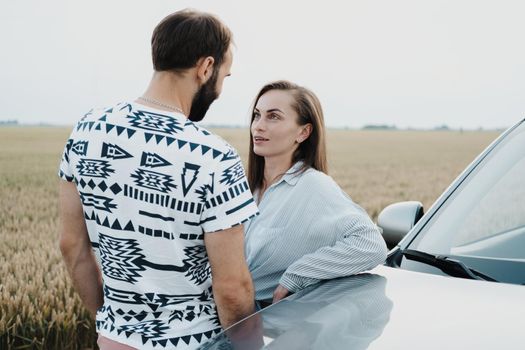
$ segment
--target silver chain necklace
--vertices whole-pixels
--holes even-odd
[[[162,103],[156,100],[142,96],[141,95],[138,99],[149,103],[174,111],[178,112],[184,115],[185,114],[183,110],[181,108]]]

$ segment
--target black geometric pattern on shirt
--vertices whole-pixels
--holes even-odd
[[[199,285],[207,281],[211,278],[211,270],[206,250],[204,245],[199,245],[195,246],[184,247],[184,253],[187,258],[183,260],[184,265],[189,267],[185,275],[187,277],[189,277],[190,281],[194,281],[198,285]]]
[[[120,104],[117,104],[117,107],[121,105],[122,104],[122,107],[118,110],[121,111],[125,109],[127,109],[129,114],[130,111],[131,113],[132,107],[132,105],[128,103],[126,104],[118,103]]]
[[[204,135],[207,136],[211,135],[211,133],[204,129],[200,128],[199,127],[199,131]]]
[[[68,163],[69,163],[69,153],[73,144],[74,140],[72,139],[68,139],[66,143],[64,154],[63,156],[65,161]]]
[[[76,131],[81,131],[79,130],[85,131],[86,129],[87,128],[90,132],[95,122],[93,121],[88,121],[87,118],[93,115],[93,109],[92,109],[85,114],[84,115],[77,124],[76,129]]]
[[[239,224],[244,224],[246,222],[259,215],[259,213],[255,214],[254,214],[243,220],[240,223],[232,225],[231,227],[237,226]]]
[[[130,139],[135,134],[136,130],[131,128],[129,128],[119,125],[117,125],[109,123],[104,123],[105,119],[104,117],[100,119],[99,118],[99,123],[95,128],[95,130],[101,130],[102,128],[102,124],[106,124],[104,129],[106,133],[106,134],[110,134],[111,130],[115,130],[118,137],[119,136],[125,131],[126,131],[127,138]]]
[[[140,334],[143,345],[146,345],[149,341],[154,348],[158,345],[164,348],[170,343],[174,346],[177,347],[180,341],[184,342],[187,346],[191,343],[192,337],[199,344],[204,341],[211,339],[214,334],[220,333],[223,329],[218,328],[205,332],[195,333],[180,337],[166,338],[162,339],[163,331],[169,329],[169,327],[162,324],[161,321],[155,320],[150,321],[145,321],[141,323],[150,323],[152,324],[147,326],[147,331],[141,327],[136,328],[140,323],[136,325],[128,325],[120,326],[116,333],[120,334],[124,332],[127,338],[136,333]],[[160,331],[159,334],[155,332]]]
[[[205,202],[208,196],[213,194],[214,192],[214,187],[215,181],[214,177],[215,173],[211,173],[210,175],[211,179],[211,185],[209,184],[205,184],[201,186],[197,189],[195,190],[195,194],[197,194],[199,199],[202,201],[200,202]]]
[[[160,229],[149,228],[144,226],[138,225],[138,232],[145,235],[153,237],[158,237],[170,240],[178,239],[177,238],[185,240],[203,240],[204,236],[203,234],[183,233],[175,234],[171,232],[167,232]]]
[[[102,146],[101,155],[101,157],[111,159],[122,159],[133,158],[133,155],[132,155],[124,149],[117,145],[104,142]]]
[[[132,334],[137,334],[141,335],[142,341],[144,346],[148,340],[161,338],[162,339],[166,332],[170,327],[166,324],[159,320],[148,320],[133,324],[123,325],[118,327],[117,332],[120,335],[123,331],[128,337]]]
[[[112,213],[111,209],[117,208],[117,205],[112,203],[113,199],[106,197],[83,192],[79,191],[80,197],[83,205],[87,207],[93,207],[97,209],[106,211]]]
[[[139,225],[138,228],[138,232],[145,235],[153,237],[158,237],[170,240],[174,240],[176,236],[175,234],[158,229],[149,228]]]
[[[213,221],[217,219],[217,217],[216,216],[212,216],[201,220],[202,221],[196,222],[194,222],[187,220],[184,221],[184,224],[191,226],[197,226],[195,227],[201,226],[205,223]]]
[[[245,179],[244,181],[232,187],[218,195],[209,199],[205,204],[205,208],[207,209],[218,206],[225,202],[227,202],[236,197],[249,190],[249,186]],[[215,215],[204,219],[198,222],[194,222],[187,220],[183,223],[190,226],[200,226],[203,224],[217,219]],[[227,211],[226,214],[228,215],[248,205],[253,202],[253,198],[250,197],[247,201],[238,206]]]
[[[220,181],[221,184],[225,184],[230,186],[234,184],[245,177],[244,169],[243,168],[242,163],[240,160],[234,164],[223,171]]]
[[[157,167],[173,165],[170,162],[163,158],[159,155],[154,153],[144,152],[142,154],[141,161],[140,165],[143,166],[152,168]]]
[[[217,316],[216,309],[213,304],[199,304],[197,305],[187,305],[184,310],[179,309],[171,311],[168,318],[168,323],[185,320],[190,322],[200,318],[204,315],[213,316]],[[145,311],[136,312],[132,310],[128,311],[119,308],[113,313],[109,306],[107,308],[103,307],[98,311],[102,312],[106,312],[110,321],[114,322],[115,317],[115,313],[127,322],[134,320],[141,322],[145,320],[149,316],[153,316],[156,320],[161,316],[162,312],[157,312],[149,313]]]
[[[110,287],[106,283],[103,288],[105,297],[116,302],[126,304],[140,305],[144,304],[149,306],[152,311],[157,311],[157,309],[172,305],[175,305],[188,302],[209,302],[213,300],[213,296],[211,287],[199,294],[192,294],[174,295],[150,293],[142,294],[126,290],[122,290]]]
[[[100,131],[104,130],[108,135],[112,130],[116,131],[117,136],[120,136],[125,130],[128,140],[136,133],[136,129],[128,128],[123,126],[107,123],[107,114],[113,112],[113,108],[108,108],[110,109],[105,110],[104,114],[94,122],[90,122],[96,124],[94,129]],[[93,125],[88,124],[80,126],[85,128],[88,127],[90,131]],[[125,105],[119,110],[121,110],[129,106],[131,109],[131,105]],[[105,127],[102,126],[105,125]],[[117,105],[118,106],[121,104]]]
[[[206,203],[205,207],[208,209],[229,201],[232,199],[237,197],[248,190],[249,190],[249,186],[245,179],[244,181],[241,182],[229,188],[229,189],[214,197],[211,197]]]
[[[227,153],[223,153],[223,158],[222,156],[221,162],[224,161],[232,160],[238,158],[238,156],[234,149],[233,149],[230,147],[228,147],[228,151]]]
[[[243,208],[244,208],[252,203],[254,203],[254,200],[250,195],[249,199],[237,206],[226,211],[225,213],[226,215],[230,215],[237,211],[242,209]]]
[[[172,176],[148,170],[138,169],[130,176],[135,179],[134,181],[138,186],[154,190],[165,193],[169,192],[171,188],[177,188],[177,185],[174,184]]]
[[[124,196],[148,203],[159,205],[163,207],[168,208],[179,211],[192,214],[200,214],[203,209],[203,204],[201,203],[190,202],[179,200],[170,196],[157,193],[153,193],[149,192],[124,184]]]
[[[159,270],[182,272],[187,272],[187,266],[164,265],[153,263],[146,260],[141,250],[137,241],[133,239],[116,238],[99,233],[99,249],[103,272],[107,276],[113,279],[124,281],[132,283],[136,282],[138,277],[142,277],[139,272],[143,271],[148,267]]]
[[[80,156],[86,156],[88,147],[88,141],[81,140],[83,141],[78,141],[74,143],[71,147],[71,150],[76,154]]]
[[[66,179],[66,181],[71,182],[74,180],[74,176],[69,176],[66,174],[61,170],[59,170],[59,177]]]
[[[78,123],[77,127],[77,131],[81,131],[79,130],[85,131],[87,128],[90,132],[95,124],[95,122],[94,121],[90,121],[88,122],[82,122]]]
[[[195,129],[197,131],[199,131],[200,128],[192,121],[188,119],[186,119],[186,121],[184,125],[185,129],[187,127],[191,127]]]
[[[105,316],[102,322],[104,323],[103,326],[104,329],[108,329],[108,326],[111,325],[111,331],[115,330],[115,328],[113,325],[115,322],[115,314],[112,309],[112,307],[108,305],[108,306],[103,305],[100,309],[97,310],[97,314],[99,312],[105,314]],[[98,321],[97,323],[97,331],[98,329]]]
[[[102,117],[98,118],[98,120],[94,120],[93,115],[94,117],[94,111],[93,109],[86,113],[82,119],[81,119],[79,124],[77,124],[77,130],[78,132],[81,128],[83,132],[87,129],[92,132],[93,126],[95,126],[95,130],[102,130],[100,121],[106,121],[107,115],[108,113],[112,113],[113,112],[113,108],[109,108],[104,111]],[[92,117],[93,118],[89,118],[91,120],[88,120],[88,117]],[[96,112],[100,113],[100,110]]]
[[[98,183],[92,179],[86,179],[80,178],[80,180],[76,183],[83,189],[86,187],[92,188],[90,189],[93,190],[98,187],[102,192],[104,192],[108,189],[108,185],[107,184],[104,180],[102,180]],[[122,188],[117,184],[119,183],[113,183],[109,188],[113,194],[117,194],[122,191]]]
[[[76,167],[79,171],[79,175],[83,176],[94,177],[105,178],[109,177],[110,173],[114,173],[114,170],[110,167],[110,163],[108,161],[93,159],[82,158],[79,162]]]
[[[181,177],[183,194],[185,197],[195,182],[197,178],[199,172],[200,166],[196,164],[185,162],[184,165],[183,171],[181,175]]]
[[[124,320],[128,322],[132,320],[142,321],[146,318],[151,315],[156,319],[160,316],[161,312],[157,312],[152,314],[145,311],[136,312],[133,310],[126,311],[122,309],[118,308],[115,313],[121,316]]]
[[[91,109],[86,113],[83,116],[80,120],[80,121],[84,121],[90,116],[93,114],[94,109],[93,108]]]
[[[99,225],[109,228],[113,230],[127,231],[134,232],[135,230],[134,225],[130,219],[124,226],[118,219],[112,221],[106,216],[101,215],[103,214],[98,214],[94,211],[90,212],[86,211],[84,213],[84,217],[86,220],[95,221]]]
[[[144,216],[151,218],[163,220],[163,221],[174,222],[175,220],[176,219],[171,216],[164,216],[157,213],[147,212],[148,211],[139,210],[138,214]]]
[[[181,321],[185,320],[190,322],[196,319],[200,318],[204,315],[215,315],[216,311],[215,307],[209,304],[203,305],[189,305],[183,310],[175,310],[171,312],[168,320],[171,324],[174,320]]]
[[[155,140],[156,144],[160,144],[164,140],[166,140],[166,145],[170,146],[173,144],[177,145],[179,150],[185,149],[189,149],[190,152],[193,152],[200,147],[201,151],[201,155],[211,155],[213,159],[223,155],[224,158],[224,153],[219,150],[212,148],[208,146],[176,138],[158,134],[149,133],[145,132],[144,135],[146,144],[151,140]],[[189,147],[184,147],[187,145]]]
[[[147,111],[134,111],[126,116],[132,126],[136,128],[142,129],[169,134],[175,134],[183,130],[180,122],[175,118],[165,115],[151,112]]]
[[[187,240],[203,240],[204,238],[204,234],[184,233],[180,233],[179,236],[180,239]]]
[[[98,331],[102,328],[108,330],[112,332],[116,329],[114,325],[115,323],[115,314],[112,309],[113,308],[109,305],[106,306],[104,305],[99,309],[96,311],[106,315],[105,319],[100,322],[100,324],[98,320],[96,326]]]

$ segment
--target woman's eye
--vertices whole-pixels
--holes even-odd
[[[258,120],[260,118],[260,114],[256,113],[254,113],[253,119],[256,120]]]
[[[279,119],[279,116],[275,114],[271,114],[269,117],[270,119],[275,120]]]

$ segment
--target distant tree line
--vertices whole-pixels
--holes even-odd
[[[382,124],[378,125],[374,124],[370,124],[363,126],[362,130],[397,130],[397,127],[394,125],[390,125]]]
[[[14,125],[18,125],[18,120],[14,119],[10,120],[0,120],[0,126],[7,126]]]
[[[399,130],[396,125],[392,124],[393,125],[381,124],[368,124],[364,126],[363,125],[362,130]],[[430,129],[424,129],[412,128],[410,127],[405,130],[424,130],[445,131],[449,131],[454,130],[445,124],[443,124],[434,127]],[[463,128],[461,128],[457,129],[461,132],[463,132]],[[483,130],[481,127],[477,130]]]

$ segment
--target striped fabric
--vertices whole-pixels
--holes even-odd
[[[363,209],[353,202],[350,198],[328,175],[310,168],[301,174],[294,174],[301,165],[300,161],[294,165],[280,180],[268,188],[259,204],[260,215],[252,219],[245,225],[246,237],[246,254],[256,291],[256,300],[271,300],[274,290],[279,283],[290,291],[295,292],[322,280],[351,275],[371,269],[385,261],[387,249],[383,239],[377,227],[371,220]]]

